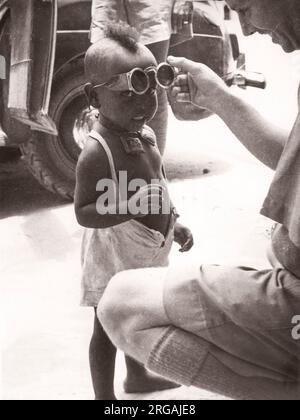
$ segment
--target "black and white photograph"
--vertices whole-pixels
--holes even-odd
[[[300,0],[0,0],[0,401],[102,401],[101,414],[133,417],[157,415],[200,416],[201,400],[300,400]]]

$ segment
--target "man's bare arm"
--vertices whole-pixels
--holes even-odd
[[[235,95],[226,85],[222,79],[206,66],[183,58],[169,57],[169,63],[177,67],[183,74],[178,77],[172,93],[179,102],[191,102],[197,106],[206,108],[210,110],[221,117],[227,125],[246,148],[257,158],[263,163],[272,169],[276,169],[277,165],[289,136],[288,130],[284,130],[275,126],[264,118],[249,104],[241,98]]]
[[[99,146],[99,145],[90,140],[90,142],[80,156],[77,167],[76,176],[77,180],[76,184],[75,199],[75,211],[78,223],[82,226],[88,228],[103,229],[117,225],[130,220],[134,217],[128,214],[121,215],[119,214],[114,214],[114,208],[107,207],[107,211],[105,215],[101,215],[97,210],[97,201],[102,193],[97,191],[97,185],[100,180],[105,179],[110,179],[108,162],[105,153]]]
[[[216,103],[215,108],[215,113],[221,117],[225,123],[240,141],[254,156],[271,169],[275,170],[277,166],[290,133],[288,130],[278,127],[270,122],[265,118],[252,106],[241,98],[237,96],[227,88],[223,95],[220,94],[219,99]]]

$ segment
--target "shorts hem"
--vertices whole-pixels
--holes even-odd
[[[96,291],[85,292],[81,300],[80,305],[82,307],[90,307],[97,308],[101,299],[102,298],[106,288],[103,289],[103,290],[99,292],[100,291],[94,292]]]

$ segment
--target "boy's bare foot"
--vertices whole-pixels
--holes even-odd
[[[130,375],[131,377],[127,377],[124,383],[124,389],[126,393],[145,393],[165,390],[179,388],[181,385],[175,383],[148,372],[144,372],[143,376],[136,376]]]

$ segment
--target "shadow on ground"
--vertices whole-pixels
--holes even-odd
[[[167,157],[165,164],[168,180],[173,182],[192,179],[199,179],[202,177],[210,176],[214,176],[226,172],[230,166],[224,161],[218,161],[210,156],[200,156],[196,154],[192,158],[191,155],[187,156],[179,156]]]
[[[66,203],[64,200],[59,197],[44,189],[34,178],[31,174],[17,151],[9,151],[4,149],[0,150],[0,220],[7,217],[23,215],[38,210],[60,206]]]
[[[30,213],[34,211],[57,207],[67,203],[61,198],[44,189],[35,179],[29,171],[21,157],[19,152],[15,150],[0,149],[0,219],[13,216],[18,216]],[[218,162],[209,156],[200,155],[196,153],[195,155],[181,156],[176,155],[167,157],[166,162],[166,171],[169,180],[174,182],[186,179],[198,179],[210,175],[217,175],[227,170],[228,164],[222,161]]]

